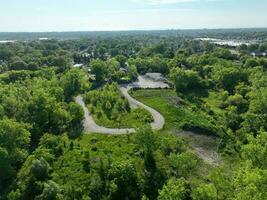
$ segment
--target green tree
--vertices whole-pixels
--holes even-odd
[[[264,170],[256,168],[252,168],[250,164],[246,162],[246,166],[240,168],[236,173],[234,178],[232,182],[232,187],[234,188],[234,192],[231,195],[233,200],[251,200],[266,199],[267,194],[266,189],[267,177],[267,173],[266,169]]]
[[[31,168],[31,173],[32,175],[36,180],[43,181],[48,178],[49,174],[50,167],[49,165],[44,158],[39,158],[41,159],[37,159],[33,160]]]
[[[191,172],[196,169],[198,161],[197,156],[193,153],[189,151],[187,151],[178,155],[174,154],[175,153],[170,154],[169,158],[171,167],[172,167],[173,173],[176,177],[180,176],[187,177],[190,173]]]
[[[190,188],[188,187],[188,183],[184,180],[186,179],[180,178],[182,179],[170,179],[163,187],[159,192],[158,200],[184,200],[189,199],[190,193]]]
[[[221,68],[216,67],[215,69],[214,67],[214,74],[213,78],[217,83],[218,86],[221,87],[231,93],[233,93],[234,90],[237,85],[241,82],[247,82],[248,80],[248,74],[244,71],[237,68],[231,67],[219,67]]]
[[[134,165],[129,161],[124,161],[126,162],[122,162],[114,163],[108,173],[109,173],[109,177],[110,181],[114,184],[112,193],[111,194],[111,199],[139,199],[140,197],[140,190],[138,182],[138,178],[136,170]]]
[[[262,169],[266,169],[267,167],[267,159],[266,161],[267,151],[266,145],[267,143],[267,132],[260,131],[260,133],[254,138],[253,136],[249,135],[248,138],[248,144],[242,146],[241,152],[243,159],[251,161],[253,166],[258,167]]]
[[[28,149],[30,141],[30,133],[28,130],[28,126],[24,124],[19,123],[13,120],[7,119],[2,119],[4,120],[0,120],[0,147],[5,148],[8,153],[10,161],[12,165],[17,167],[24,162],[24,161],[28,154]]]
[[[191,70],[186,70],[179,68],[173,68],[170,73],[170,77],[174,84],[177,92],[187,92],[196,89],[201,89],[203,86],[202,81],[198,73]]]
[[[41,195],[37,196],[36,199],[37,200],[53,200],[58,199],[57,197],[61,190],[59,186],[53,181],[50,180],[46,183],[44,183],[44,188]]]
[[[102,84],[104,82],[107,75],[107,67],[104,61],[98,59],[93,61],[92,61],[89,66],[91,69],[91,73],[95,75],[96,76],[96,80],[97,84]]]
[[[212,184],[203,184],[201,185],[194,190],[193,189],[192,195],[192,199],[195,200],[215,200],[219,199],[217,197],[217,192],[215,186]]]
[[[62,76],[60,82],[64,90],[65,96],[67,98],[71,98],[72,96],[82,92],[89,87],[89,83],[86,75],[81,70],[77,69],[71,69]]]
[[[12,168],[10,160],[8,153],[5,148],[0,147],[0,193],[3,194],[8,190],[8,187],[11,182],[14,178],[15,174],[15,170]],[[0,197],[1,199],[1,194]]]
[[[126,57],[122,55],[118,55],[114,58],[120,63],[120,67],[123,67],[123,69],[126,65],[127,57]]]

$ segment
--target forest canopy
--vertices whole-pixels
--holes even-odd
[[[9,43],[0,43],[0,200],[52,200],[56,199],[107,200],[111,199],[162,200],[253,200],[266,199],[267,193],[267,148],[267,57],[253,53],[266,52],[266,29],[253,31],[237,30],[191,31],[170,31],[98,33],[61,33],[46,33],[54,39],[36,40],[41,34],[10,34],[10,36],[20,39],[31,36],[32,40]],[[164,127],[160,130],[153,130],[151,124],[154,118],[150,112],[143,108],[134,108],[119,88],[139,80],[140,76],[146,77],[147,73],[160,73],[163,82],[170,85],[170,89],[138,89],[129,91],[129,95],[159,112],[164,118]],[[74,100],[78,95],[82,97],[86,107],[98,125],[114,129],[135,128],[135,133],[120,135],[108,135],[85,132],[83,124],[85,116],[84,108]],[[257,44],[243,45],[237,47],[221,46],[194,38],[201,35],[226,39],[237,39],[252,40],[257,38]],[[0,34],[4,39],[6,34]]]

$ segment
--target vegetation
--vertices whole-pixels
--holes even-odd
[[[267,164],[266,160],[267,126],[267,89],[266,58],[249,54],[266,51],[266,29],[250,30],[185,31],[113,33],[76,33],[74,38],[86,36],[81,39],[67,39],[70,33],[66,33],[61,36],[64,40],[53,39],[43,41],[31,40],[24,42],[0,43],[0,200],[30,200],[79,199],[83,200],[114,199],[225,200],[267,199]],[[160,72],[167,78],[174,89],[142,90],[130,91],[131,95],[160,112],[165,118],[164,130],[152,131],[150,125],[152,119],[148,111],[139,108],[133,109],[119,91],[119,84],[135,81],[138,75],[148,72]],[[82,121],[84,116],[83,110],[73,99],[78,95],[83,95],[85,103],[99,125],[110,127],[136,128],[136,133],[120,136],[83,133]],[[204,135],[215,140],[214,145],[222,158],[221,162],[216,165],[203,161],[200,155],[202,150],[209,147],[202,145],[199,150],[189,141],[195,138],[181,139],[182,131],[188,131],[196,136]],[[202,35],[227,39],[259,39],[259,44],[238,47],[233,50],[226,46],[222,47],[193,39]],[[27,34],[19,36],[10,33],[10,37],[26,38]],[[84,64],[79,68],[74,67],[73,63]],[[57,33],[48,33],[52,36],[59,37]],[[7,35],[0,34],[0,38]]]
[[[90,111],[93,115],[96,120],[97,124],[107,127],[116,128],[120,128],[139,127],[143,125],[147,124],[153,121],[151,114],[147,111],[141,108],[131,109],[128,101],[124,98],[123,98],[121,93],[117,84],[113,83],[105,86],[98,90],[91,91],[85,94],[84,97],[85,102],[88,106]]]

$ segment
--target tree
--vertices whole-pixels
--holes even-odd
[[[53,181],[50,180],[46,183],[44,183],[44,188],[41,195],[40,195],[35,198],[38,200],[53,200],[57,199],[57,195],[59,194],[61,190],[59,186]]]
[[[34,133],[32,136],[33,143],[36,144],[40,137],[46,132],[58,134],[65,132],[69,126],[69,124],[71,121],[71,114],[68,112],[66,103],[62,102],[58,102],[56,98],[42,89],[34,91],[33,95],[28,107],[29,117],[29,122],[33,124]]]
[[[24,61],[19,58],[14,58],[13,62],[10,64],[9,69],[12,70],[25,70],[27,69],[27,65]]]
[[[170,154],[169,158],[170,160],[170,164],[172,168],[173,173],[176,177],[181,176],[185,177],[196,168],[198,162],[197,157],[196,155],[189,151],[187,151],[178,155],[174,154],[175,153]]]
[[[203,184],[198,187],[192,192],[192,196],[193,200],[215,200],[219,199],[217,197],[217,192],[215,186],[212,184]]]
[[[37,159],[33,160],[31,168],[31,173],[33,177],[37,180],[42,181],[46,180],[48,178],[50,167],[49,165],[44,158],[39,158],[41,159]]]
[[[3,194],[7,191],[9,185],[13,179],[15,174],[15,170],[12,168],[10,160],[8,153],[5,148],[0,147],[0,193]],[[0,196],[1,198],[1,194]]]
[[[250,58],[246,60],[245,67],[254,67],[259,66],[259,64],[257,60],[253,58]]]
[[[246,163],[244,167],[242,167],[238,170],[237,171],[231,184],[234,191],[231,195],[233,200],[251,200],[266,199],[267,193],[266,191],[267,173],[266,169],[264,170],[257,168],[252,168],[251,164],[249,163],[250,162]]]
[[[2,119],[4,120],[0,120],[0,147],[1,147],[5,148],[9,156],[10,161],[12,165],[16,167],[20,166],[24,161],[28,154],[28,149],[30,141],[30,133],[28,130],[28,126],[25,124],[19,123],[14,120],[6,119]]]
[[[120,67],[124,68],[126,65],[127,58],[125,56],[121,55],[118,55],[114,58],[120,63]]]
[[[74,95],[79,93],[83,93],[81,92],[90,86],[89,85],[87,77],[85,73],[78,69],[71,69],[62,76],[60,82],[64,90],[65,96],[65,97],[69,99],[70,98]]]
[[[120,72],[120,63],[115,59],[110,59],[106,61],[107,71],[107,79],[110,81],[119,81],[121,75]]]
[[[184,200],[189,199],[190,193],[190,189],[188,185],[188,183],[186,183],[185,179],[181,178],[182,179],[170,179],[163,187],[159,192],[158,200]]]
[[[247,82],[248,80],[248,75],[246,72],[246,71],[233,67],[223,67],[219,66],[214,68],[214,74],[213,78],[217,83],[218,86],[221,87],[231,93],[233,93],[234,90],[237,85],[241,82]]]
[[[71,68],[71,62],[69,58],[64,56],[58,56],[60,57],[55,57],[52,61],[52,66],[54,66],[58,67],[58,72],[61,73],[65,72],[66,71]]]
[[[134,164],[129,161],[123,161],[125,162],[120,162],[114,163],[108,173],[109,173],[109,178],[112,183],[116,185],[113,186],[113,190],[111,195],[112,199],[139,199],[140,197],[140,189],[138,183],[138,179],[136,170]]]
[[[228,105],[232,106],[236,106],[239,112],[239,113],[243,113],[247,111],[248,104],[247,100],[244,99],[242,95],[238,94],[234,94],[236,95],[229,96],[227,102]]]
[[[262,169],[266,169],[267,167],[267,162],[266,158],[267,154],[267,150],[266,146],[267,142],[267,132],[260,131],[260,133],[254,138],[253,136],[249,135],[248,138],[248,144],[242,146],[241,151],[242,158],[246,160],[250,160],[253,166],[258,167]]]
[[[173,68],[170,73],[170,77],[174,84],[177,92],[188,92],[195,89],[201,89],[203,86],[202,80],[201,79],[197,72],[195,72],[191,70],[186,70],[179,68]]]
[[[242,116],[244,120],[242,123],[242,131],[244,132],[257,134],[258,131],[262,128],[263,130],[267,130],[267,120],[266,116],[267,110],[267,88],[265,87],[257,87],[257,89],[253,89],[248,95],[250,98],[248,111]]]
[[[95,75],[96,77],[96,83],[98,84],[102,84],[104,82],[107,75],[107,67],[104,61],[98,59],[96,60],[95,60],[91,62],[89,67],[91,68],[91,73]]]
[[[153,152],[156,148],[156,143],[157,139],[156,134],[152,131],[151,127],[147,126],[145,126],[141,128],[137,131],[137,133],[135,137],[135,141],[142,150],[146,152],[148,151],[152,151]]]
[[[219,48],[215,50],[213,54],[215,57],[222,58],[228,60],[234,59],[234,55],[231,53],[229,49],[221,48]]]
[[[132,79],[132,81],[137,79],[138,75],[137,69],[135,65],[131,65],[129,66],[128,67],[128,74],[130,78],[131,81]]]

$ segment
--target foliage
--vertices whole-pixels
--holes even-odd
[[[20,43],[19,38],[25,39],[28,34],[2,33],[0,37],[16,37],[17,42],[0,44],[0,199],[20,200],[43,199],[93,199],[190,199],[199,200],[206,199],[226,200],[266,199],[266,165],[267,97],[266,58],[257,56],[266,50],[266,33],[265,29],[249,30],[217,30],[132,32],[100,33],[47,33],[53,38],[65,38],[60,40],[54,39],[43,41],[32,40],[41,37],[40,33],[29,33],[32,39]],[[174,90],[140,90],[133,93],[136,98],[159,111],[165,118],[165,125],[163,130],[155,132],[147,125],[152,121],[151,115],[142,108],[132,109],[126,99],[122,96],[117,83],[126,83],[136,80],[138,75],[156,71],[169,78]],[[109,127],[137,127],[137,133],[130,135],[82,135],[82,121],[84,116],[82,108],[73,101],[75,96],[83,93],[88,107],[99,124]],[[192,39],[202,37],[233,39],[259,39],[259,44],[243,45],[234,49]],[[195,145],[220,151],[223,158],[219,166],[207,164],[197,156],[202,149]],[[75,63],[83,63],[81,70],[71,66]],[[192,134],[207,134],[197,136],[197,142],[193,141]],[[76,40],[69,40],[71,34],[73,38],[84,37]],[[210,139],[219,142],[207,143]],[[188,148],[190,144],[197,152]],[[182,130],[193,131],[194,133],[180,131]],[[183,141],[180,136],[186,140],[188,144]],[[256,56],[251,57],[253,51]]]
[[[153,118],[149,112],[141,108],[131,109],[129,103],[122,95],[117,84],[114,83],[107,85],[102,88],[98,90],[93,90],[89,92],[84,95],[84,99],[95,119],[98,124],[103,125],[107,127],[119,127],[117,128],[124,127],[126,128],[131,127],[135,127],[152,122]]]
[[[186,70],[178,68],[173,68],[170,74],[170,77],[172,81],[173,81],[177,92],[183,92],[193,90],[197,88],[202,88],[203,84],[201,80],[201,79],[197,73],[191,70]]]
[[[173,180],[175,179],[170,179],[167,184],[163,186],[163,189],[159,192],[159,196],[158,199],[161,200],[181,200],[188,199],[189,197],[190,189],[189,189],[187,184],[185,180],[183,179]]]

